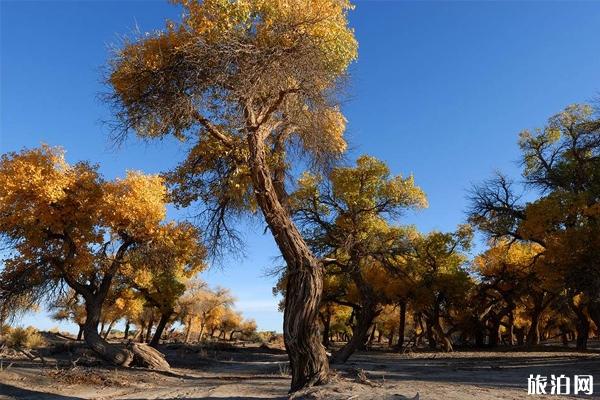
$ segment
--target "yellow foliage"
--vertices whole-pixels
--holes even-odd
[[[6,335],[6,345],[11,348],[18,349],[34,349],[45,345],[45,341],[38,331],[34,327],[29,327],[25,328],[19,327],[9,329]]]
[[[353,32],[347,25],[346,14],[353,6],[346,0],[205,0],[201,2],[192,0],[178,0],[185,8],[187,13],[185,23],[201,37],[211,43],[222,43],[234,37],[236,38],[253,35],[258,46],[266,48],[278,47],[289,48],[297,44],[300,39],[307,38],[319,48],[323,58],[335,73],[341,73],[357,55],[357,45]]]
[[[103,217],[107,224],[116,232],[124,232],[128,235],[135,238],[151,238],[157,229],[157,225],[164,219],[166,212],[166,190],[162,178],[157,175],[145,175],[139,172],[129,171],[124,179],[118,179],[113,182],[106,183],[103,207]]]

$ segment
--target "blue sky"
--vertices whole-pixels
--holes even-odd
[[[358,3],[350,18],[359,42],[359,60],[352,66],[350,85],[343,109],[349,121],[347,134],[352,147],[348,159],[367,153],[386,161],[394,173],[414,174],[417,183],[428,193],[430,209],[407,215],[400,223],[415,223],[423,231],[452,229],[464,220],[466,189],[500,169],[518,178],[517,132],[543,124],[546,118],[571,103],[590,101],[600,93],[600,2],[435,2],[363,1]],[[184,147],[170,139],[150,144],[132,140],[119,149],[111,148],[103,121],[111,118],[108,108],[97,98],[105,89],[101,83],[101,72],[111,46],[138,27],[142,32],[161,28],[165,18],[177,19],[181,10],[163,1],[0,1],[1,44],[0,149],[2,153],[46,143],[65,147],[69,161],[88,160],[100,164],[100,169],[107,178],[122,176],[128,168],[153,172],[169,170],[184,156]],[[212,284],[231,288],[238,298],[237,307],[249,317],[256,318],[260,328],[281,331],[281,314],[277,312],[277,300],[271,294],[273,279],[264,275],[278,253],[270,236],[264,235],[262,226],[246,226],[246,259],[225,259],[222,268],[214,268],[202,275]],[[57,325],[41,313],[27,317],[21,322],[45,328]],[[192,211],[170,210],[170,218],[186,218]]]

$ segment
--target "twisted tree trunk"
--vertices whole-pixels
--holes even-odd
[[[86,316],[86,320],[84,324],[84,339],[90,348],[107,361],[113,364],[126,367],[130,366],[135,359],[136,364],[155,369],[165,370],[169,368],[169,365],[162,354],[146,345],[140,344],[133,344],[131,349],[119,344],[112,344],[108,342],[99,335],[98,330],[103,300],[102,292],[93,297],[88,296],[85,300]]]
[[[133,360],[133,353],[122,346],[112,345],[102,338],[98,332],[98,328],[100,321],[101,307],[101,303],[87,298],[85,303],[86,313],[86,320],[83,327],[84,339],[88,346],[103,358],[113,364],[126,367],[130,365]]]
[[[318,314],[323,288],[323,267],[311,252],[281,201],[274,187],[272,174],[267,159],[265,140],[268,132],[262,129],[249,130],[247,137],[249,147],[251,172],[255,196],[261,210],[287,265],[287,279],[284,316],[284,341],[289,358],[292,376],[291,391],[296,391],[302,388],[327,382],[329,373],[329,366],[325,350],[321,342],[318,321]]]

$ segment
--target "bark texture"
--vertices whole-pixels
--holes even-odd
[[[132,343],[131,346],[131,351],[134,356],[134,362],[139,365],[153,369],[166,371],[165,370],[170,370],[170,366],[166,360],[163,354],[154,348],[146,344]]]
[[[86,321],[83,328],[85,341],[89,347],[103,358],[113,364],[121,366],[127,367],[133,362],[133,353],[122,346],[114,345],[107,342],[98,332],[101,310],[101,305],[96,302],[90,301],[86,298]]]
[[[133,343],[128,347],[118,344],[112,344],[103,339],[98,332],[99,323],[101,311],[101,306],[98,302],[90,301],[86,301],[86,309],[87,317],[84,326],[84,338],[89,347],[104,359],[112,364],[125,367],[129,367],[134,361],[138,365],[152,369],[165,370],[171,368],[161,353],[147,345]]]
[[[310,386],[327,382],[329,374],[329,366],[325,350],[321,342],[318,321],[318,310],[321,300],[323,285],[323,267],[311,252],[278,196],[273,184],[272,174],[268,165],[265,141],[267,132],[263,132],[264,128],[249,132],[247,138],[250,152],[251,172],[256,200],[261,210],[287,265],[287,280],[284,316],[284,341],[289,358],[292,376],[291,392]]]

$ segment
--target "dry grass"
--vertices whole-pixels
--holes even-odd
[[[17,327],[9,329],[5,336],[5,342],[6,346],[15,349],[35,349],[43,346],[46,344],[44,339],[41,335],[35,328],[31,327],[23,328]]]
[[[131,385],[123,373],[117,370],[111,371],[102,370],[90,368],[70,368],[68,369],[53,369],[45,371],[46,376],[51,378],[58,383],[68,385],[84,385],[106,387],[126,387]]]

